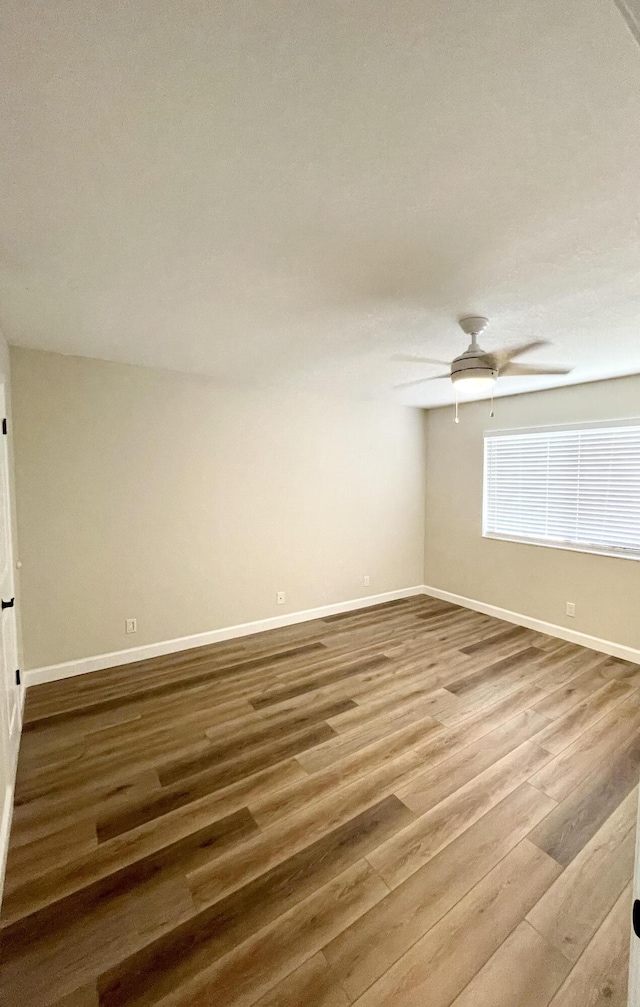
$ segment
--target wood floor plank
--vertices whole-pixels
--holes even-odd
[[[566,959],[524,920],[517,927],[453,1002],[451,1007],[540,1007],[547,1007],[549,1001],[563,981],[570,967]]]
[[[184,875],[191,866],[196,866],[203,853],[207,861],[258,828],[248,810],[244,809],[216,822],[130,864],[103,876],[60,898],[54,898],[60,886],[58,876],[52,879],[45,876],[39,878],[36,885],[30,883],[19,889],[15,889],[8,899],[7,911],[10,913],[34,895],[34,888],[41,895],[46,888],[51,893],[52,899],[41,908],[2,927],[0,934],[2,941],[2,955],[19,953],[44,934],[51,934],[59,927],[64,927],[69,919],[78,917],[89,912],[100,903],[114,899],[164,872],[178,872]]]
[[[122,963],[117,980],[119,987],[127,990],[127,997],[137,996],[141,989],[138,976],[154,977],[160,964],[166,973],[174,962],[180,975],[187,969],[197,973],[213,959],[221,957],[290,908],[362,858],[369,850],[407,821],[409,816],[402,803],[392,796],[333,831],[212,905],[202,910],[189,921]],[[111,980],[116,981],[114,969]]]
[[[456,709],[457,701],[444,689],[433,689],[418,682],[412,683],[404,688],[385,687],[383,699],[371,699],[365,696],[359,703],[353,702],[352,708],[341,712],[334,716],[326,718],[331,727],[340,734],[349,732],[379,718],[387,719],[390,713],[401,716],[404,711],[417,708],[425,716],[429,716],[439,719],[439,714]]]
[[[549,693],[531,708],[536,712],[552,720],[562,717],[583,700],[589,697],[606,683],[601,671],[602,665],[595,667],[581,672],[559,688]]]
[[[281,736],[310,726],[319,722],[326,721],[334,730],[338,730],[335,724],[350,713],[358,714],[359,708],[354,699],[340,698],[332,698],[292,711],[287,711],[268,720],[257,714],[252,726],[243,717],[234,724],[220,725],[205,730],[205,735],[211,740],[211,750],[220,761],[268,741],[275,740]]]
[[[482,712],[453,727],[440,730],[436,727],[425,738],[423,727],[418,725],[392,735],[312,776],[297,780],[264,798],[248,802],[251,812],[261,826],[267,827],[282,819],[298,813],[311,802],[316,803],[341,792],[363,780],[365,790],[374,785],[385,795],[419,775],[449,758],[526,708],[538,692],[525,687]]]
[[[140,696],[147,698],[151,694],[159,696],[196,685],[206,680],[219,678],[224,674],[236,674],[246,669],[272,664],[275,659],[283,660],[289,657],[318,650],[324,645],[314,642],[267,657],[255,658],[226,668],[223,673],[220,669],[201,671],[190,676],[187,681],[183,679],[169,681],[158,685],[148,684],[142,689],[131,686],[127,689],[121,688],[115,697],[80,706],[69,706],[54,713],[37,717],[30,710],[22,729],[27,732],[39,727],[60,722],[90,713],[101,713],[119,706],[133,697]]]
[[[410,818],[406,808],[396,798],[390,797],[321,838],[199,912],[191,919],[159,941],[122,963],[119,981],[129,997],[140,994],[140,981],[136,978],[142,974],[153,978],[159,963],[166,973],[175,962],[181,974],[186,967],[195,972],[215,958],[221,957],[296,903],[343,871]]]
[[[337,983],[320,951],[278,984],[256,1003],[256,1007],[349,1007],[350,1002],[345,992]]]
[[[479,718],[491,717],[491,711],[509,707],[513,704],[514,712],[520,712],[524,709],[529,709],[545,695],[537,686],[527,682],[523,683],[507,680],[497,695],[492,686],[470,693],[459,699],[457,708],[450,712],[446,711],[439,714],[439,719],[445,724],[451,726],[473,722]],[[507,718],[501,718],[500,722]]]
[[[537,768],[548,760],[549,755],[532,742],[525,742],[419,818],[368,856],[370,861],[390,888],[395,888],[483,815],[524,782]]]
[[[627,1007],[628,964],[629,954],[629,919],[631,914],[632,892],[630,883],[622,894],[561,988],[550,1003],[549,1007],[618,1007]]]
[[[17,845],[33,842],[50,834],[88,819],[95,824],[99,808],[104,814],[130,802],[136,802],[160,790],[160,784],[156,770],[147,770],[140,773],[135,773],[122,780],[104,785],[100,782],[58,792],[20,806],[14,806],[12,826],[12,841]]]
[[[201,731],[198,736],[188,735],[175,737],[172,743],[165,740],[145,748],[143,753],[138,754],[133,750],[128,759],[125,754],[126,746],[118,753],[92,760],[88,758],[82,763],[51,772],[45,771],[34,774],[30,781],[23,781],[16,793],[16,806],[21,807],[44,798],[50,801],[55,799],[57,795],[67,795],[71,789],[77,794],[93,782],[93,787],[102,786],[106,795],[117,790],[131,778],[131,767],[134,762],[139,772],[152,772],[157,776],[156,768],[168,757],[168,753],[172,748],[175,756],[195,756],[208,749],[209,742]]]
[[[530,839],[563,866],[567,866],[636,786],[640,773],[640,736],[618,751],[610,762],[602,764],[545,819],[531,834]]]
[[[457,695],[462,695],[480,686],[494,682],[512,670],[521,668],[528,663],[533,662],[541,656],[540,649],[533,647],[527,647],[466,676],[454,680],[447,685],[447,690]]]
[[[382,603],[353,611],[339,613],[329,616],[324,617],[322,621],[330,627],[336,623],[372,621],[375,623],[378,619],[381,613],[385,614],[394,613],[399,609],[404,611],[408,606],[408,599],[398,599],[393,601]]]
[[[88,819],[74,822],[68,826],[27,843],[15,846],[11,845],[8,853],[7,870],[8,882],[5,887],[5,894],[18,883],[23,883],[28,879],[42,875],[45,864],[47,872],[95,850],[98,844],[95,821]]]
[[[637,787],[621,804],[529,913],[526,919],[573,963],[578,959],[633,875],[637,805]]]
[[[528,710],[520,714],[447,759],[396,790],[397,795],[410,809],[418,814],[424,814],[526,741],[534,737],[547,725],[548,720]]]
[[[58,998],[94,981],[96,976],[107,970],[139,948],[179,925],[192,914],[193,908],[185,881],[174,875],[166,880],[152,879],[126,894],[98,905],[90,913],[68,919],[65,927],[46,937],[40,937],[19,955],[8,956],[2,967],[2,992],[9,1004],[26,1004],[47,1007]]]
[[[260,770],[279,763],[335,735],[328,725],[323,723],[296,733],[269,745],[257,749],[245,756],[222,763],[212,768],[185,778],[163,788],[156,794],[123,811],[98,818],[97,826],[98,841],[102,842],[133,829],[142,824],[192,803],[200,798],[225,788]]]
[[[450,910],[526,836],[529,830],[556,805],[527,784],[523,784],[386,897],[323,949],[328,962],[348,994],[355,999],[383,974]]]
[[[173,814],[145,823],[134,831],[122,834],[98,846],[95,851],[66,865],[31,884],[19,885],[2,907],[2,923],[6,924],[34,912],[54,901],[76,891],[185,837],[196,831],[220,820],[245,806],[247,797],[259,795],[296,777],[304,771],[291,760],[244,780],[218,795],[211,795]]]
[[[212,710],[206,702],[201,709],[197,705],[206,697],[200,696],[190,706],[162,712],[162,716],[143,713],[135,720],[102,729],[88,734],[85,739],[87,757],[97,764],[101,758],[125,749],[143,754],[147,745],[165,742],[167,751],[175,757],[175,750],[179,747],[175,742],[182,737],[206,737],[211,742],[218,731],[221,737],[227,729],[232,730],[230,724],[250,726],[251,721],[257,722],[255,726],[260,726],[260,719],[248,703],[224,703]]]
[[[95,983],[90,983],[57,1000],[52,1007],[99,1007],[98,995]]]
[[[151,833],[165,833],[175,839],[184,834],[184,827],[197,828],[246,806],[249,799],[264,798],[284,785],[308,776],[294,759],[288,759],[273,766],[257,772],[219,791],[209,793],[185,806],[119,835],[123,843],[135,847],[136,838]],[[117,788],[110,798],[105,798],[98,787],[92,800],[89,787],[79,800],[76,794],[58,796],[50,803],[45,800],[14,810],[14,825],[23,841],[29,841],[48,834],[55,828],[73,824],[87,818],[94,822],[103,817],[108,819],[111,814],[126,813],[151,795],[157,796],[161,788],[155,772],[155,786]],[[106,843],[101,843],[99,848],[104,849]]]
[[[261,695],[257,695],[250,700],[252,706],[257,710],[315,690],[321,686],[370,671],[388,665],[389,659],[386,655],[380,654],[362,661],[352,663],[333,671],[329,670],[310,679],[305,682],[268,690]]]
[[[560,866],[525,839],[511,852],[393,966],[353,1003],[360,1007],[447,1007],[481,969],[561,871]]]
[[[90,732],[92,730],[116,725],[136,719],[138,715],[136,704],[132,702],[108,709],[94,714],[84,713],[76,718],[58,720],[56,715],[49,724],[45,718],[41,721],[32,721],[27,733],[33,736],[33,744],[45,744],[53,737],[60,739],[66,744],[72,739]],[[33,689],[27,691],[25,714],[29,707],[30,701],[29,692],[34,693]],[[51,704],[54,711],[57,704]]]
[[[323,836],[332,830],[337,829],[391,794],[396,766],[382,767],[379,773],[365,775],[351,784],[320,800],[310,801],[306,809],[263,828],[260,835],[211,864],[190,873],[188,880],[196,904],[206,905],[235,890]],[[379,781],[388,770],[389,774],[383,787]],[[406,807],[407,823],[415,816]]]
[[[139,1007],[156,1002],[194,1007],[215,1004],[219,1007],[250,1007],[292,972],[319,951],[330,939],[369,909],[387,893],[388,889],[368,863],[361,860],[212,965],[194,973],[187,962],[182,967],[176,962],[176,969],[158,970],[149,975],[141,972],[129,978],[136,983],[135,990],[125,987],[119,969],[103,974],[98,980],[100,1007]]]
[[[567,747],[589,728],[633,693],[632,687],[623,682],[611,681],[551,724],[539,737],[539,744],[548,751],[557,754]]]
[[[416,726],[419,730],[419,737],[427,737],[440,727],[440,723],[427,713],[432,707],[428,700],[401,709],[397,714],[393,714],[386,718],[378,718],[350,731],[336,736],[310,750],[296,755],[296,759],[309,775],[318,772],[345,759],[349,755],[361,752],[375,741],[397,734],[408,727]]]
[[[556,691],[570,682],[578,675],[591,669],[597,667],[605,679],[604,670],[606,666],[606,659],[602,654],[567,644],[566,649],[560,649],[545,653],[545,657],[537,662],[532,679],[541,690],[549,694]]]
[[[247,732],[246,741],[219,745],[211,745],[198,755],[164,763],[157,771],[162,786],[167,786],[208,770],[215,770],[221,775],[223,786],[249,775],[256,768],[263,768],[267,765],[276,764],[270,760],[280,761],[280,744],[284,745],[287,757],[305,749],[296,742],[298,738],[303,746],[316,747],[326,741],[337,737],[336,732],[324,721],[313,721],[306,717],[297,718],[298,724],[289,729],[289,725],[272,725],[254,732]],[[293,741],[295,749],[289,746]]]
[[[287,644],[282,642],[285,638],[283,634],[278,634],[278,640],[273,639],[274,646],[260,647],[257,634],[250,645],[240,639],[216,645],[210,645],[118,666],[92,673],[91,680],[75,682],[71,695],[64,679],[42,685],[27,698],[26,715],[46,713],[60,709],[82,696],[110,696],[113,690],[130,684],[129,679],[133,676],[137,684],[164,677],[167,672],[176,679],[183,673],[188,674],[195,667],[205,664],[211,668],[232,664],[252,656],[262,656],[282,650]]]
[[[640,665],[636,663],[613,657],[608,657],[606,668],[603,674],[608,678],[615,678],[628,680],[633,684],[640,670]]]
[[[478,652],[493,648],[497,644],[501,644],[507,642],[518,641],[527,637],[529,631],[522,627],[515,626],[496,634],[476,643],[460,648],[462,652],[468,655],[477,654]]]
[[[640,728],[640,704],[635,693],[618,705],[609,713],[580,735],[575,742],[564,749],[542,769],[531,778],[531,783],[559,802],[566,797],[592,772],[612,756],[619,747],[634,738]]]

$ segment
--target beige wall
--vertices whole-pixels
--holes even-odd
[[[487,401],[463,405],[458,426],[453,423],[453,409],[437,409],[426,414],[427,444],[427,473],[425,551],[425,584],[634,648],[640,648],[640,561],[628,560],[482,538],[483,431],[488,430],[640,416],[640,376],[625,378],[495,400],[495,418],[491,421]],[[565,601],[576,603],[576,618],[565,616]]]
[[[24,636],[27,669],[117,650],[420,584],[423,576],[424,494],[424,430],[420,411],[371,402],[311,398],[290,392],[231,390],[205,378],[15,348],[11,351]],[[138,634],[125,636],[125,618],[138,618]],[[286,606],[276,606],[276,591],[286,591]],[[370,588],[362,586],[365,573],[371,577]]]

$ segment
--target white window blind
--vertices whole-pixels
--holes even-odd
[[[640,421],[625,421],[618,424],[526,432],[494,433],[485,435],[483,532],[484,536],[580,550],[640,558]]]

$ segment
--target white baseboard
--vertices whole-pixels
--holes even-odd
[[[24,680],[27,687],[106,669],[228,640],[326,617],[396,600],[423,594],[424,586],[417,586],[332,604],[316,608],[264,619],[179,638],[80,659],[25,671]]]
[[[430,586],[425,585],[423,591],[426,595],[458,605],[551,636],[624,660],[640,664],[640,650],[582,633],[560,625],[546,622],[526,615],[505,609],[480,601],[462,596]]]
[[[412,587],[310,609],[214,630],[207,632],[29,670],[23,676],[27,687],[119,666],[194,648],[343,613],[395,600],[425,594],[509,622],[618,658],[640,664],[640,650],[588,635],[565,627],[426,585]]]

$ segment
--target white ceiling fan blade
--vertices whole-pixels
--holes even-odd
[[[391,360],[397,362],[406,362],[419,363],[436,364],[446,366],[450,366],[450,361],[446,361],[434,358],[430,358],[411,355],[398,354],[391,357]]]
[[[423,378],[399,384],[392,386],[396,389],[406,388],[431,381],[443,379],[450,379],[450,372],[445,374]]]
[[[548,340],[536,340],[512,347],[504,347],[488,353],[482,354],[483,359],[490,363],[499,370],[516,357],[538,347],[549,345]]]
[[[570,373],[573,368],[567,367],[559,367],[539,365],[530,365],[508,362],[504,367],[500,369],[500,376],[524,376],[547,375],[561,375]]]

